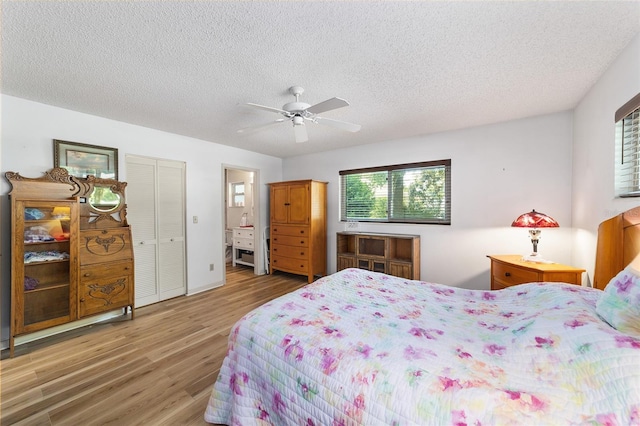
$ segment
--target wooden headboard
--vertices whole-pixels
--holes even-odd
[[[593,287],[603,290],[612,278],[632,261],[640,251],[640,207],[636,207],[611,218],[601,223],[598,229],[598,236],[596,252],[596,258]]]

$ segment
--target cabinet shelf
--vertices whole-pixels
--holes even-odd
[[[56,244],[68,243],[69,239],[60,240],[52,239],[53,240],[39,241],[24,241],[25,248],[27,246],[47,245]]]
[[[69,262],[69,259],[61,259],[59,260],[37,261],[31,262],[24,262],[25,267],[30,266],[34,266],[52,264],[58,263]]]
[[[24,293],[26,295],[41,292],[59,289],[62,288],[69,287],[70,284],[68,282],[66,283],[48,284],[44,286],[38,287],[34,289],[30,290],[25,290]]]

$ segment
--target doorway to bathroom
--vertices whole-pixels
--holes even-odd
[[[258,170],[228,165],[223,165],[224,183],[223,193],[224,219],[224,229],[225,277],[230,268],[252,268],[255,274],[259,274],[261,269],[259,266],[263,260],[260,251],[262,246],[260,238],[259,209]]]

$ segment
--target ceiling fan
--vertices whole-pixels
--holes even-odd
[[[293,122],[295,141],[299,143],[308,141],[308,136],[305,124],[306,121],[326,125],[343,130],[351,132],[356,132],[361,129],[361,125],[325,118],[318,115],[318,114],[350,105],[347,101],[341,98],[335,97],[313,105],[298,101],[304,90],[301,86],[292,86],[287,90],[296,98],[295,102],[286,103],[281,109],[261,105],[253,103],[247,103],[246,105],[252,107],[281,114],[285,117],[271,122],[238,130],[238,133],[243,133],[251,130],[255,130],[270,126],[277,123],[289,121]]]

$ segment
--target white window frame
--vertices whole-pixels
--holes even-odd
[[[229,184],[229,207],[245,207],[245,182],[233,182]],[[236,197],[243,197],[241,202],[236,199]],[[242,186],[242,192],[237,190]]]

